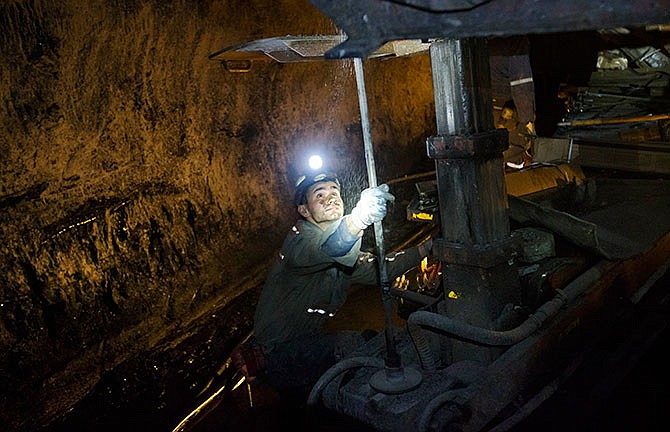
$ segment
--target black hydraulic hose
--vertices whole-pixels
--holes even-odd
[[[410,337],[413,342],[419,358],[421,367],[422,370],[428,372],[436,372],[436,362],[434,356],[421,328],[418,325],[407,322],[407,330]]]
[[[384,361],[381,359],[373,357],[353,357],[351,358],[345,359],[337,363],[325,372],[314,385],[308,397],[307,402],[308,405],[314,405],[318,402],[320,395],[323,390],[334,378],[350,369],[361,367],[365,367],[384,368]]]
[[[464,389],[458,389],[456,390],[450,390],[440,394],[431,400],[425,407],[418,421],[417,425],[419,432],[427,431],[434,413],[444,404],[451,401],[460,394],[463,393]],[[446,424],[450,423],[451,421],[455,421],[462,417],[463,413],[458,407],[453,407],[446,416],[448,418],[442,418],[443,423]]]
[[[408,318],[407,322],[427,327],[431,327],[477,343],[493,346],[508,346],[518,343],[540,328],[547,319],[553,316],[565,305],[576,298],[584,292],[603,275],[609,263],[608,261],[601,261],[575,279],[562,290],[557,290],[556,296],[542,305],[521,324],[516,328],[505,331],[498,331],[482,328],[435,313],[424,311],[413,312]]]
[[[493,345],[511,345],[524,339],[541,326],[545,320],[555,315],[562,306],[570,302],[582,294],[595,282],[601,277],[609,266],[609,261],[602,260],[571,282],[552,299],[544,304],[522,324],[516,328],[508,331],[493,331],[472,326],[464,323],[449,319],[443,316],[422,311],[415,312],[408,318],[408,327],[410,321],[420,324],[425,321],[436,324],[431,326],[467,339],[484,344]],[[422,432],[427,431],[431,420],[435,412],[443,405],[453,400],[463,389],[448,391],[437,396],[426,405],[418,421],[418,430]],[[460,409],[454,409],[447,414],[455,419],[460,414]],[[434,315],[446,320],[435,319]],[[412,319],[414,314],[418,314],[416,318]]]

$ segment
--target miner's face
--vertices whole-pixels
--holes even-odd
[[[340,192],[340,188],[335,182],[329,181],[316,183],[307,190],[306,197],[306,203],[299,206],[298,209],[299,213],[308,220],[320,226],[324,227],[334,221],[338,220],[344,216],[344,207]]]

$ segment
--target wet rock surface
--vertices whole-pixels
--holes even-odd
[[[202,316],[192,322],[175,328],[151,349],[129,359],[103,374],[93,389],[67,413],[44,428],[44,432],[60,432],[91,429],[103,431],[121,430],[172,430],[200,404],[214,395],[223,383],[221,372],[233,348],[252,332],[255,306],[262,287],[260,277],[237,297],[224,305],[214,305]],[[370,428],[333,413],[321,413],[320,420],[304,417],[308,411],[305,405],[306,395],[279,395],[276,390],[261,382],[252,386],[253,409],[249,405],[246,386],[232,392],[227,390],[212,403],[185,430],[203,431],[236,428],[266,431],[320,424],[320,427],[334,427],[338,430],[351,430],[354,426],[366,431]],[[333,331],[360,327],[383,330],[384,324],[380,287],[356,287],[338,319],[329,328]],[[390,206],[384,225],[384,243],[388,253],[428,225],[407,222],[404,217],[406,207],[413,194],[413,182],[405,182],[393,186],[396,202]],[[375,252],[376,247],[374,237],[366,233],[363,249]],[[364,305],[366,313],[361,314],[357,304]]]
[[[164,342],[155,346],[138,356],[129,359],[103,375],[89,394],[73,407],[71,411],[54,421],[42,430],[51,432],[92,429],[104,431],[121,430],[172,430],[205,396],[209,397],[216,389],[210,384],[236,344],[251,331],[253,311],[259,293],[258,289],[250,289],[224,307],[214,308],[199,320],[169,335]]]

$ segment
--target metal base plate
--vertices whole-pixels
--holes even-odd
[[[416,389],[421,383],[423,378],[420,372],[412,368],[386,368],[374,374],[370,379],[369,383],[372,388],[380,393],[389,394],[400,394]]]

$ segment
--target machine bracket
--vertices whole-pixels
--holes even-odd
[[[499,157],[503,151],[508,148],[508,133],[506,129],[494,129],[488,131],[466,135],[438,135],[427,138],[427,152],[429,158],[436,159],[463,159],[477,157]]]
[[[501,240],[487,245],[467,245],[454,242],[450,242],[440,238],[436,238],[433,243],[433,250],[435,254],[443,263],[464,265],[483,268],[490,268],[514,259],[518,256],[522,246],[522,238],[517,235],[513,234]]]

